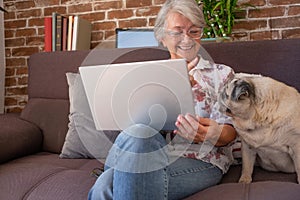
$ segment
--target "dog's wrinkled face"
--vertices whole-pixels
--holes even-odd
[[[245,77],[240,77],[236,76],[236,77],[225,85],[219,96],[220,111],[231,117],[236,118],[236,117],[241,118],[248,118],[249,114],[251,113],[252,105],[254,101],[255,97],[255,91],[254,84],[249,80]]]

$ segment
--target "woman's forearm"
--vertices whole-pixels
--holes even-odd
[[[233,126],[226,124],[224,124],[222,130],[221,134],[216,144],[214,145],[217,146],[225,146],[235,139],[235,138],[237,134],[235,128]]]

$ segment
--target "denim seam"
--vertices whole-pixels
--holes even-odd
[[[171,172],[170,171],[170,176],[175,177],[173,176],[178,176],[188,174],[197,172],[202,171],[209,169],[212,169],[217,167],[213,165],[210,166],[206,167],[193,168],[184,170],[177,171]]]
[[[165,182],[164,187],[164,200],[168,200],[168,192],[169,182],[167,172],[167,168],[164,168],[164,184]]]

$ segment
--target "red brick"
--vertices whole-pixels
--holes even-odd
[[[122,7],[122,1],[105,1],[103,2],[95,2],[94,5],[94,10],[101,10],[116,9],[121,9]]]
[[[26,95],[27,93],[27,87],[14,87],[12,88],[7,88],[6,91],[6,95]]]
[[[248,6],[246,5],[257,6],[262,6],[266,5],[266,0],[250,0],[248,1],[243,1],[242,6]]]
[[[108,30],[115,29],[116,27],[116,22],[112,21],[108,22],[98,22],[94,23],[93,28],[94,26],[94,30]]]
[[[291,27],[289,28],[294,27],[300,27],[300,16],[298,17],[290,17],[274,19],[271,19],[269,23],[270,23],[270,27],[273,28],[282,28]]]
[[[238,21],[234,24],[233,29],[246,30],[254,30],[256,29],[267,28],[267,21],[265,20],[254,20],[250,21]]]
[[[5,27],[5,29],[20,28],[22,28],[26,26],[26,20],[15,20],[13,21],[5,21],[4,25]]]
[[[269,8],[263,8],[258,10],[256,9],[249,9],[248,17],[251,18],[257,18],[272,17],[283,16],[285,12],[285,7],[273,7]]]
[[[25,10],[17,13],[16,17],[19,19],[24,18],[36,17],[40,17],[42,13],[41,9],[32,9],[28,10]]]
[[[28,68],[26,67],[17,67],[16,70],[16,75],[24,75],[28,73]]]
[[[84,4],[72,5],[68,6],[68,10],[69,14],[75,13],[88,12],[92,11],[92,4],[90,3],[86,4]]]
[[[25,39],[23,38],[14,38],[12,39],[6,39],[5,42],[5,46],[8,47],[21,46],[25,45]]]
[[[288,11],[288,15],[300,15],[300,6],[290,6]]]
[[[113,31],[105,31],[104,39],[107,40],[115,39],[115,30],[111,30]]]
[[[233,14],[235,14],[235,18],[238,19],[245,19],[247,15],[247,14],[246,10],[241,10],[237,11]]]
[[[35,6],[35,2],[32,0],[30,1],[16,1],[14,5],[15,5],[16,10],[21,10],[30,8],[34,8]]]
[[[161,7],[157,6],[154,7],[152,6],[149,7],[139,8],[136,10],[136,16],[156,16],[158,13]]]
[[[141,7],[148,6],[152,5],[152,0],[126,0],[126,7],[129,8]]]
[[[24,77],[19,77],[17,80],[19,86],[22,85],[27,85],[28,83],[28,78],[23,76]]]
[[[6,77],[10,76],[14,76],[15,74],[15,69],[10,67],[9,68],[7,64],[5,75]]]
[[[67,10],[67,8],[65,7],[60,7],[56,6],[58,7],[48,7],[44,8],[44,16],[52,16],[52,13],[55,12],[61,14],[66,14]]]
[[[61,0],[61,4],[71,4],[72,2],[72,0]]]
[[[7,67],[12,66],[22,66],[26,64],[26,59],[24,58],[6,58],[6,65]],[[9,69],[11,68],[8,68],[6,76],[9,76],[9,71],[10,71]]]
[[[103,38],[104,35],[102,31],[97,31],[99,32],[92,32],[91,40],[94,41],[98,41],[103,40],[104,36]]]
[[[12,87],[13,86],[17,86],[17,82],[16,78],[12,77],[8,77],[10,78],[5,78],[5,85],[8,86]]]
[[[44,26],[44,17],[40,18],[36,18],[28,19],[28,26],[32,27],[33,26]]]
[[[233,32],[232,35],[234,41],[244,41],[248,40],[248,33],[244,32]]]
[[[61,0],[35,0],[36,7],[44,7],[56,5],[59,5],[60,1]]]
[[[20,99],[18,105],[22,108],[24,108],[28,101],[28,99],[24,100],[26,99]]]
[[[300,28],[296,28],[298,29],[294,29],[284,30],[282,32],[282,37],[283,39],[290,38],[300,38]]]
[[[129,18],[133,16],[134,15],[133,10],[115,10],[111,11],[108,11],[108,19],[120,19]]]
[[[7,20],[16,19],[16,13],[14,12],[12,12],[8,10],[7,9],[8,13],[4,13],[4,20]]]
[[[80,15],[81,17],[87,20],[92,22],[102,20],[106,19],[105,18],[105,12],[95,12],[91,13],[85,14]]]
[[[6,106],[10,106],[17,105],[18,101],[14,98],[10,97],[6,97],[8,98],[5,98],[5,104]]]
[[[130,20],[120,20],[119,23],[120,28],[124,28],[139,27],[146,27],[147,25],[147,20],[145,19],[134,19]]]
[[[280,39],[280,36],[278,31],[264,31],[262,32],[258,32],[250,33],[250,39],[253,40],[265,40]]]
[[[39,48],[37,47],[20,47],[18,48],[19,47],[12,49],[12,56],[29,56],[35,53],[39,52]]]
[[[11,56],[11,48],[5,48],[5,54],[6,58]]]
[[[44,36],[44,27],[43,25],[41,29],[40,27],[36,29],[38,30],[37,33],[39,36],[41,35]]]
[[[149,26],[153,27],[155,25],[156,17],[154,18],[150,18],[149,21]]]
[[[36,35],[36,29],[32,28],[28,28],[26,29],[17,29],[16,32],[16,37],[27,36],[32,36]]]
[[[14,30],[10,30],[6,29],[4,31],[4,36],[6,39],[11,38],[15,37],[14,36],[15,31]]]
[[[30,46],[33,45],[33,46],[40,45],[44,45],[44,36],[39,36],[41,37],[35,36],[31,37],[27,37],[26,40],[26,45]]]
[[[299,0],[269,0],[269,4],[272,5],[286,5],[295,4],[299,4]]]
[[[8,107],[6,108],[5,109],[5,113],[20,113],[23,109],[24,108],[18,107]]]

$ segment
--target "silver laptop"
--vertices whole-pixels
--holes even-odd
[[[158,130],[176,130],[175,123],[177,117],[180,113],[184,114],[189,113],[194,114],[194,101],[185,60],[181,59],[174,59],[172,60],[166,60],[139,62],[120,64],[113,64],[90,66],[81,66],[79,70],[97,130],[123,130],[134,124],[143,124],[148,125]]]

